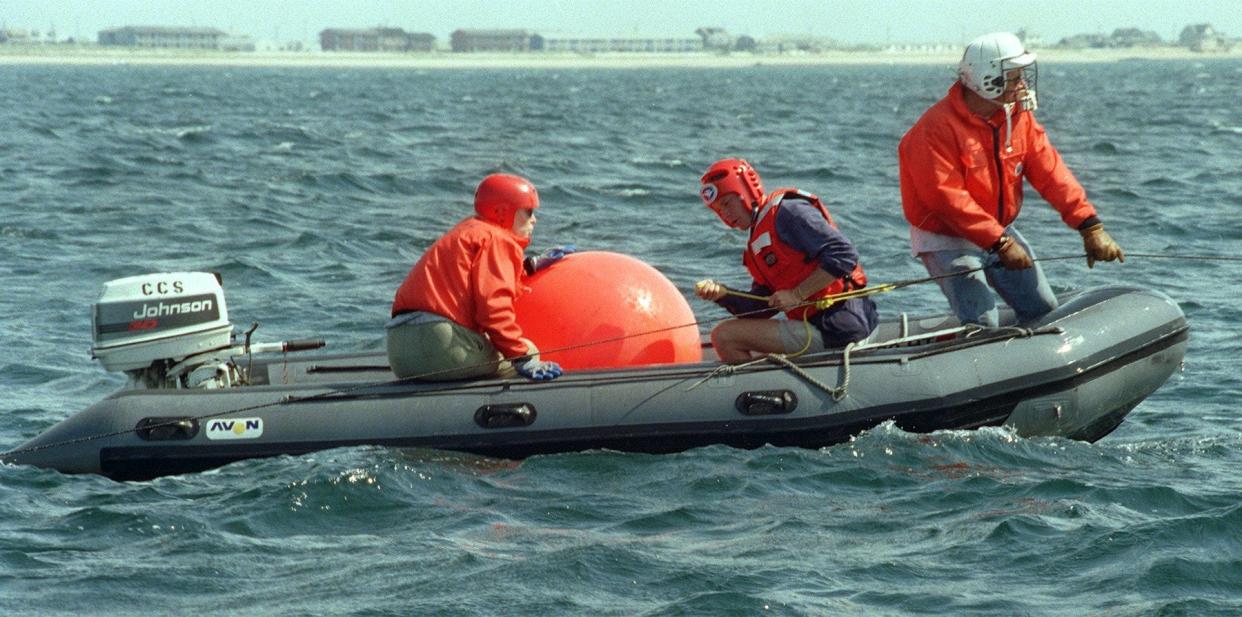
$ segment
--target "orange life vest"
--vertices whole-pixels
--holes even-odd
[[[809,201],[821,213],[828,224],[836,229],[828,210],[817,196],[795,189],[787,188],[774,191],[760,205],[757,220],[751,228],[749,241],[743,255],[743,262],[754,280],[775,292],[794,288],[820,267],[818,261],[784,242],[776,232],[776,219],[783,199],[788,196]],[[848,276],[836,279],[806,299],[814,300],[866,286],[866,274],[859,263]],[[804,315],[813,315],[819,311],[811,304],[785,312],[790,319],[803,319]]]

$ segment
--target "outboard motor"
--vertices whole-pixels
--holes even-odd
[[[233,342],[233,326],[229,321],[221,283],[217,275],[201,272],[150,273],[106,282],[92,312],[92,357],[98,359],[107,371],[127,373],[131,387],[164,388],[187,387],[227,387],[233,380],[219,374],[220,366],[203,367],[204,361],[183,365],[188,359],[231,347]],[[194,380],[181,379],[205,367],[209,374]]]

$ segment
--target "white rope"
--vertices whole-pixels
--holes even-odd
[[[791,361],[783,354],[768,354],[765,358],[784,367],[813,385],[830,394],[834,402],[839,402],[847,396],[850,377],[850,355],[857,343],[851,342],[845,346],[842,352],[842,365],[840,385],[834,388],[817,379]]]

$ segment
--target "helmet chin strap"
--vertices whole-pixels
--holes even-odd
[[[1038,107],[1036,95],[1032,90],[1024,90],[1015,103],[1007,103],[1001,104],[1005,111],[1006,129],[1006,140],[1005,145],[1007,153],[1012,151],[1012,118],[1015,108],[1025,111],[1034,112]]]
[[[1016,105],[1013,103],[1005,103],[1003,106],[1005,114],[1006,130],[1005,147],[1007,152],[1012,152],[1012,117],[1013,111]]]
[[[1018,102],[1022,110],[1032,112],[1036,111],[1038,107],[1037,94],[1032,90],[1025,90],[1018,101]]]

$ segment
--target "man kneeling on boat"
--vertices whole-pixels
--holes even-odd
[[[793,188],[781,189],[765,195],[759,175],[745,160],[725,158],[713,164],[701,179],[700,195],[704,203],[730,228],[749,230],[749,239],[742,260],[753,279],[749,294],[738,292],[710,279],[696,283],[696,294],[741,317],[723,321],[712,330],[712,343],[721,360],[730,363],[746,362],[755,354],[816,352],[865,340],[879,324],[875,303],[869,297],[851,298],[819,309],[813,301],[867,285],[856,248],[836,227],[823,203],[814,195]],[[788,319],[769,320],[778,310],[784,311]]]
[[[563,373],[558,363],[539,360],[537,347],[525,337],[516,321],[514,303],[520,292],[522,277],[549,266],[574,249],[560,246],[533,258],[523,258],[523,251],[530,243],[539,204],[536,188],[525,178],[507,174],[492,174],[483,179],[476,189],[474,200],[476,215],[465,219],[439,239],[421,256],[397,291],[392,308],[392,318],[386,326],[389,363],[397,377],[433,381],[453,380],[496,375],[507,378],[519,375],[538,382],[554,379]]]

